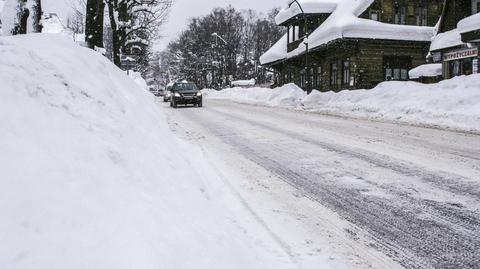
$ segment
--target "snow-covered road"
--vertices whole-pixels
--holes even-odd
[[[173,130],[180,136],[201,147],[208,159],[222,173],[247,208],[301,268],[314,268],[321,262],[334,268],[480,268],[480,136],[440,130],[327,116],[284,109],[247,105],[218,100],[207,100],[205,108],[182,108],[174,110],[163,104]]]

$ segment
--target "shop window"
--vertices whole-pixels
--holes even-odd
[[[342,78],[342,85],[347,85],[347,87],[350,83],[350,60],[348,59],[346,60],[344,60],[342,66],[343,75]]]
[[[448,62],[449,65],[449,69],[450,77],[453,77],[463,75],[469,75],[473,73],[473,62],[472,58],[468,58],[466,59],[456,60]]]
[[[338,70],[338,68],[337,63],[331,63],[330,68],[330,85],[333,86],[337,86]]]
[[[411,58],[409,57],[405,57],[401,56],[399,57],[391,56],[388,56],[384,57],[384,69],[385,79],[386,81],[395,80],[407,80],[409,79],[408,74],[408,70],[410,69],[411,63]]]
[[[397,24],[405,25],[406,23],[406,7],[404,6],[395,6],[394,9],[394,23]]]
[[[319,65],[316,69],[316,80],[315,78],[316,83],[315,88],[316,86],[317,90],[320,90],[322,86],[322,67],[320,66]]]
[[[427,26],[428,24],[428,11],[427,7],[417,7],[416,12],[416,25],[421,26]]]
[[[376,21],[380,21],[380,11],[376,10],[371,10],[370,13],[370,19]]]

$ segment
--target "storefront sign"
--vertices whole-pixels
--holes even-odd
[[[446,61],[451,61],[456,60],[473,57],[477,57],[478,55],[478,48],[471,48],[473,49],[468,49],[457,51],[446,53],[443,56],[443,60]]]

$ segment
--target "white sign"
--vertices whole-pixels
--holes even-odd
[[[478,55],[478,48],[471,48],[473,49],[468,49],[457,51],[446,53],[444,54],[443,59],[445,61],[451,61],[456,60],[473,57],[477,57]]]
[[[472,62],[473,66],[472,71],[473,74],[477,74],[478,72],[478,59],[474,59]]]

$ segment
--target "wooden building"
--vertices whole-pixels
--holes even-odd
[[[479,67],[480,26],[480,0],[449,0],[445,2],[439,26],[438,33],[434,38],[431,47],[431,54],[434,61],[442,63],[443,77],[447,79],[455,76],[464,75],[469,75],[474,73],[478,73]]]
[[[280,85],[292,82],[309,91],[313,89],[323,91],[348,89],[371,88],[386,80],[408,80],[408,71],[412,68],[424,64],[429,50],[431,38],[435,35],[434,26],[438,21],[443,4],[442,0],[330,0],[306,1],[298,0],[298,4],[294,0],[276,16],[276,23],[287,28],[287,32],[284,37],[260,58],[262,64],[275,70],[278,75],[276,83]]]

